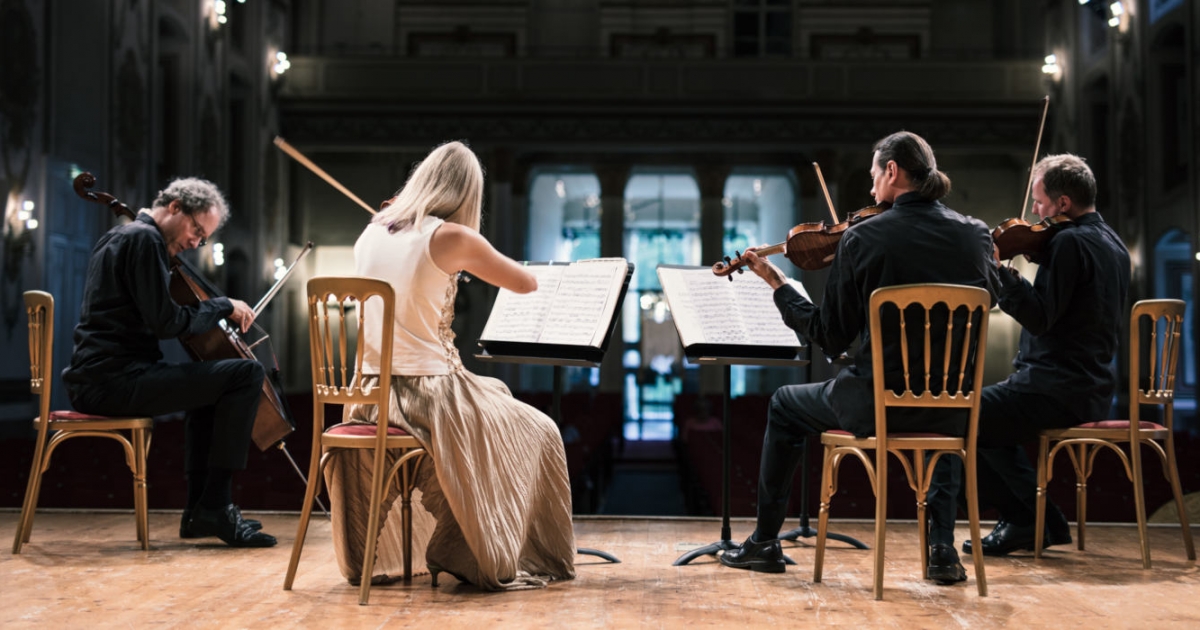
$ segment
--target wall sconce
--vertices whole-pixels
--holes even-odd
[[[273,278],[277,281],[282,279],[287,273],[287,268],[285,262],[282,258],[277,258],[273,261],[274,267],[274,271]]]
[[[1108,23],[1110,27],[1119,27],[1122,21],[1121,15],[1124,15],[1125,11],[1123,4],[1118,0],[1111,3],[1109,8],[1112,16],[1109,20]]]
[[[1042,72],[1047,75],[1056,80],[1060,78],[1062,68],[1059,66],[1056,54],[1050,54],[1045,56],[1042,68]]]
[[[273,64],[271,67],[271,73],[272,79],[276,79],[284,74],[289,69],[291,65],[286,53],[282,51],[279,51],[274,54],[273,60]]]
[[[10,194],[8,199],[3,227],[4,258],[3,263],[3,275],[10,280],[15,280],[20,273],[23,259],[31,254],[34,246],[34,232],[39,226],[39,220],[34,216],[35,204],[32,200],[21,200],[19,196]]]
[[[214,266],[221,266],[225,263],[224,252],[224,247],[223,243],[218,242],[212,244],[212,258]]]

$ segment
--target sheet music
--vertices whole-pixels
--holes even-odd
[[[524,268],[537,277],[538,289],[532,293],[520,294],[501,289],[493,306],[492,312],[482,333],[480,338],[497,341],[537,342],[545,324],[546,319],[563,275],[568,266],[564,265],[531,265]]]
[[[480,340],[599,347],[608,331],[629,267],[627,260],[617,258],[588,260],[562,265],[529,265],[525,268],[538,276],[538,291],[522,295],[501,289]]]
[[[611,261],[581,262],[567,267],[546,319],[539,342],[550,344],[577,345],[598,345],[607,331],[603,324],[611,319],[610,302],[615,300],[614,282],[618,291],[621,285],[617,278],[618,272],[622,279],[628,265],[623,259],[616,263]]]
[[[708,268],[689,269],[660,267],[657,271],[684,346],[703,344],[796,347],[801,345],[795,332],[784,325],[773,300],[773,289],[759,278],[739,278],[731,283],[727,278],[715,276]],[[802,285],[793,281],[801,292],[807,297]]]

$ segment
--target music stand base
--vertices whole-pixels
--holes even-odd
[[[589,548],[577,548],[576,553],[580,555],[587,555],[599,557],[611,563],[622,563],[619,559],[609,553]]]
[[[787,540],[795,543],[799,538],[812,538],[816,536],[818,532],[810,527],[806,526],[802,526],[779,535],[780,540]],[[867,545],[850,536],[834,533],[827,533],[825,538],[846,543],[858,549],[870,549]]]

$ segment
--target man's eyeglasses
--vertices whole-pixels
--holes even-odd
[[[193,214],[186,214],[192,221],[194,229],[193,233],[200,238],[198,246],[203,248],[207,243],[207,235],[205,235],[203,229],[198,222]]]

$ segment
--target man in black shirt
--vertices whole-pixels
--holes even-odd
[[[188,477],[188,504],[179,528],[181,538],[216,536],[235,548],[275,546],[277,539],[262,532],[260,522],[243,519],[231,496],[233,471],[245,469],[252,426],[260,399],[265,372],[257,361],[240,359],[183,363],[164,363],[158,340],[205,332],[228,318],[245,333],[255,318],[254,310],[241,300],[219,297],[181,308],[169,295],[169,258],[204,244],[230,215],[221,192],[211,182],[192,178],[175,180],[158,195],[151,210],[143,210],[134,221],[111,229],[95,246],[88,268],[80,321],[75,329],[72,362],[63,372],[64,386],[75,408],[82,412],[114,416],[150,416],[188,410],[185,446],[185,465]]]
[[[987,225],[953,211],[937,201],[950,191],[950,178],[938,171],[932,150],[922,138],[909,132],[897,132],[876,143],[870,170],[873,181],[872,193],[877,203],[891,203],[891,208],[846,230],[835,254],[821,306],[814,305],[789,284],[779,268],[748,250],[744,256],[749,268],[775,288],[774,300],[786,324],[832,357],[844,352],[859,335],[864,339],[852,365],[843,369],[832,381],[782,387],[772,396],[761,462],[756,530],[740,547],[725,552],[719,560],[727,566],[765,572],[783,572],[785,565],[778,535],[784,521],[793,479],[806,438],[830,429],[842,429],[863,437],[875,431],[868,307],[870,294],[879,287],[915,283],[954,283],[991,289],[994,269],[992,240]],[[967,414],[912,408],[889,413],[889,425],[899,431],[916,430],[963,434]],[[965,572],[951,543],[932,549],[926,577],[942,582],[965,581]],[[899,364],[898,342],[891,342],[884,353]]]
[[[1095,209],[1096,187],[1094,176],[1084,161],[1073,154],[1044,157],[1033,170],[1033,212],[1043,218],[1063,215],[1071,219],[1053,236],[1044,252],[1034,261],[1040,264],[1032,285],[1011,270],[1000,269],[999,307],[1023,326],[1013,372],[1005,381],[982,390],[978,447],[979,505],[998,508],[1001,517],[993,532],[980,541],[986,555],[1005,555],[1015,550],[1033,550],[1035,538],[1036,474],[1021,445],[1036,438],[1042,429],[1063,428],[1107,418],[1116,384],[1112,363],[1119,347],[1122,322],[1128,317],[1127,296],[1131,271],[1129,255],[1120,238]],[[1071,543],[1070,528],[1063,514],[1052,504],[1047,505],[1045,546]],[[955,511],[953,505],[943,492],[931,510]],[[933,487],[946,481],[945,469],[934,472]],[[970,553],[969,540],[962,547]]]

